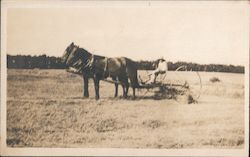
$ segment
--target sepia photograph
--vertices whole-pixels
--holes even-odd
[[[28,1],[12,1],[2,0],[1,5],[1,155],[81,155],[98,156],[102,155],[118,156],[122,155],[132,156],[249,156],[249,18],[249,3],[245,1],[70,1]]]

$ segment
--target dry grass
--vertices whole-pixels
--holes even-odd
[[[155,100],[153,96],[155,91],[145,94],[145,90],[137,92],[138,98],[136,100],[117,98],[113,98],[114,92],[114,86],[101,81],[100,89],[101,99],[96,102],[94,98],[94,92],[92,80],[90,83],[90,99],[82,99],[82,81],[81,77],[66,72],[62,70],[8,70],[7,93],[7,142],[8,146],[17,147],[97,147],[128,148],[243,148],[244,144],[244,75],[236,74],[214,73],[200,73],[203,80],[203,89],[201,97],[197,104],[187,104],[186,97],[180,97],[176,99],[165,99]],[[199,89],[198,79],[193,72],[169,72],[166,81],[179,82],[187,80],[190,84],[194,93]],[[212,77],[219,77],[222,81],[215,84],[208,81]],[[143,75],[142,71],[139,75]],[[121,95],[121,87],[119,91]]]

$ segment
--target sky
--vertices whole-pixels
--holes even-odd
[[[246,61],[249,51],[249,17],[244,4],[240,3],[221,3],[209,2],[203,3],[195,2],[191,3],[183,2],[183,3],[164,2],[164,6],[153,2],[141,3],[125,2],[125,4],[111,5],[100,3],[91,6],[84,4],[76,7],[71,6],[32,8],[9,8],[7,11],[7,53],[12,55],[19,54],[25,54],[36,55],[45,54],[51,56],[61,56],[68,45],[72,42],[81,47],[86,49],[92,53],[109,57],[116,57],[125,56],[135,60],[154,60],[163,56],[166,60],[174,62],[179,61],[184,61],[205,64],[215,63],[216,64],[224,64],[243,65]]]

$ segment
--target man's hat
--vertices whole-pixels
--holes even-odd
[[[165,61],[164,57],[162,56],[157,60],[161,61]]]

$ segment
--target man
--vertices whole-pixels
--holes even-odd
[[[159,74],[165,74],[168,70],[168,68],[166,60],[162,57],[163,58],[161,58],[157,60],[156,61],[156,69],[151,72],[150,71],[149,77],[150,75],[150,78],[148,82],[150,84],[155,83],[156,79]]]

